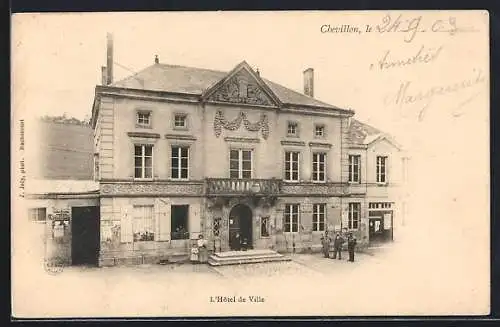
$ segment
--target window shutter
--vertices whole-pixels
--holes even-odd
[[[121,207],[121,242],[124,243],[129,243],[133,242],[133,227],[132,225],[133,221],[134,209],[132,205],[126,205]]]
[[[348,204],[347,210],[342,213],[342,218],[341,216],[342,222],[342,228],[349,228],[348,224],[349,216],[349,206]]]
[[[200,213],[200,206],[199,204],[189,205],[189,217],[188,226],[190,234],[190,238],[193,239],[197,238],[201,231],[201,227],[200,222],[201,224]],[[205,234],[204,237],[206,237]]]
[[[170,240],[171,226],[171,207],[170,203],[167,203],[163,201],[165,200],[160,200],[158,204],[159,214],[158,212],[159,227],[158,240],[161,241],[168,241]]]
[[[313,204],[304,204],[299,206],[300,213],[299,216],[299,232],[303,232],[301,231],[307,232],[312,231],[313,227]]]

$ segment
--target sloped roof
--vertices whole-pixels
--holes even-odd
[[[361,145],[365,145],[371,142],[365,143],[371,139],[372,141],[376,138],[383,134],[383,132],[374,127],[367,124],[361,122],[351,117],[351,121],[349,126],[348,135],[348,140],[350,144]]]
[[[229,73],[227,72],[207,69],[157,63],[150,66],[137,73],[117,82],[111,84],[110,86],[137,89],[141,89],[179,93],[185,93],[199,95],[225,77]],[[272,90],[282,103],[296,105],[301,105],[316,106],[334,109],[343,109],[338,107],[328,104],[290,89],[281,85],[262,78],[268,87]]]

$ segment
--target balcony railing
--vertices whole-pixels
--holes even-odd
[[[275,195],[279,194],[281,191],[281,180],[277,179],[245,179],[215,178],[207,179],[207,194],[211,195],[230,194],[252,194]]]

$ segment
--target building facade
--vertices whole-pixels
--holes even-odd
[[[385,136],[370,142],[353,137],[352,126],[354,112],[321,102],[313,97],[314,73],[312,69],[304,71],[304,95],[265,79],[244,61],[229,72],[160,64],[157,57],[153,65],[126,79],[112,84],[112,71],[104,68],[103,85],[96,87],[91,124],[94,131],[94,177],[100,188],[100,242],[99,265],[127,262],[152,262],[177,255],[186,254],[192,243],[201,233],[212,251],[238,250],[242,247],[290,252],[310,251],[320,248],[320,237],[326,230],[333,231],[347,228],[355,233],[362,244],[369,242],[371,224],[369,212],[376,203],[389,203],[392,210],[398,201],[390,195],[392,168],[400,163],[392,155],[398,147]],[[383,228],[392,229],[393,219],[383,220]],[[372,182],[384,175],[385,182]]]

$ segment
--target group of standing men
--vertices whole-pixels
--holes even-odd
[[[330,258],[330,249],[333,241],[333,259],[336,259],[338,255],[338,260],[341,260],[342,248],[345,242],[344,238],[338,231],[335,235],[333,239],[329,236],[328,231],[325,231],[325,233],[322,237],[322,247],[323,253],[325,258]],[[349,256],[348,262],[354,262],[354,252],[357,242],[356,238],[352,233],[348,233],[347,240],[347,245]]]

